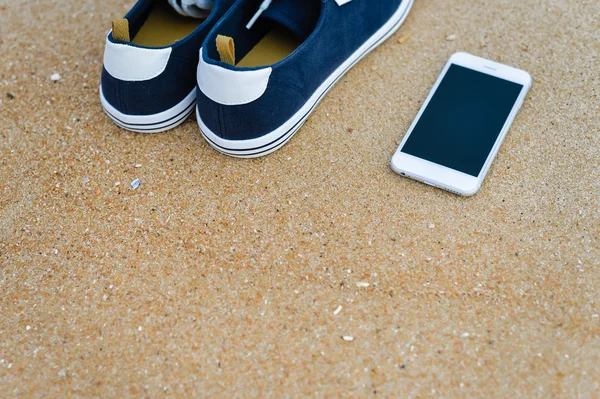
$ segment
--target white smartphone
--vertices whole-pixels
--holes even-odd
[[[465,53],[455,53],[449,60],[392,159],[391,166],[396,173],[463,196],[470,196],[477,193],[532,83],[531,77],[527,72]]]

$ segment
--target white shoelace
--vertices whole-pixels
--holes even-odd
[[[168,0],[169,4],[181,15],[196,18],[205,18],[209,15],[213,5],[213,0]],[[271,4],[272,0],[263,0],[263,1],[258,10],[246,27],[248,30],[252,27],[261,15]]]
[[[213,0],[168,0],[169,4],[181,15],[195,18],[205,18],[209,15],[213,5]]]
[[[255,23],[261,15],[266,9],[268,9],[271,4],[272,0],[263,0],[263,1],[258,10],[253,17],[248,23],[246,26],[246,29],[250,30]]]
[[[250,30],[262,14],[262,13],[268,9],[272,2],[272,0],[263,0],[258,10],[246,26],[246,29]],[[344,5],[348,3],[353,0],[335,0],[336,3],[340,6]]]

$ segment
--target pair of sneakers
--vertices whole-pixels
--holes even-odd
[[[195,110],[202,135],[213,148],[230,156],[246,158],[264,156],[285,145],[302,125],[323,97],[342,76],[363,57],[394,33],[404,21],[414,0],[139,0],[124,19],[113,21],[113,28],[107,36],[100,95],[104,110],[116,124],[131,131],[147,133],[161,132],[179,125]]]

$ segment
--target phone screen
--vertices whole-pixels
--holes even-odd
[[[480,173],[509,115],[523,88],[522,85],[453,64],[452,64],[431,99],[401,151],[425,160],[477,177]]]

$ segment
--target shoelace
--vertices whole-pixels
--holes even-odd
[[[213,0],[168,0],[169,4],[181,15],[195,18],[205,18],[209,15],[213,5]]]
[[[181,15],[196,18],[204,18],[208,16],[213,5],[213,0],[168,0],[169,4]],[[273,0],[263,0],[258,10],[246,26],[249,31],[263,13],[263,12],[267,10],[271,4]]]
[[[258,10],[246,26],[246,29],[251,29],[252,27],[264,11],[268,9],[272,2],[272,0],[263,0],[263,1]]]

